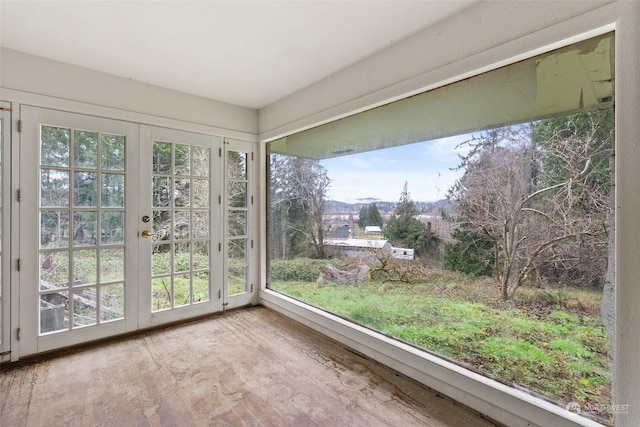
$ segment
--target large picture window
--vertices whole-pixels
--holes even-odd
[[[614,35],[610,33],[305,131],[269,142],[268,219],[269,288],[433,353],[500,382],[524,390],[606,424],[613,423],[611,364],[613,306],[611,296],[615,281],[609,260],[613,258],[614,130]]]

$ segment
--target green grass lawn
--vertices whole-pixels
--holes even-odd
[[[451,359],[466,367],[503,382],[522,387],[559,403],[577,402],[584,408],[611,404],[611,382],[607,360],[607,353],[610,347],[606,331],[597,314],[601,292],[575,289],[549,290],[524,289],[517,300],[509,304],[500,302],[491,280],[476,280],[451,273],[434,271],[428,283],[414,284],[367,282],[358,287],[297,281],[274,282],[271,287],[275,290]],[[611,413],[590,413],[601,422],[611,423]]]

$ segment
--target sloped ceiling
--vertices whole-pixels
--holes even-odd
[[[28,1],[0,0],[0,45],[7,48],[183,92],[255,109],[267,106],[413,34],[455,13],[477,1],[442,0],[402,1],[136,1]]]

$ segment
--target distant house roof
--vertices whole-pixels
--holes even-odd
[[[380,227],[378,226],[366,226],[365,229],[365,234],[381,233],[382,231]]]
[[[388,240],[380,240],[358,239],[325,239],[324,241],[325,245],[352,248],[367,248],[380,249],[391,246]]]

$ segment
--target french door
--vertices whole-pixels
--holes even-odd
[[[129,331],[136,328],[138,296],[133,278],[138,258],[135,218],[129,214],[136,205],[137,184],[136,169],[138,141],[137,126],[129,123],[25,106],[21,106],[20,115],[23,125],[20,141],[20,273],[20,322],[19,355],[26,355]]]
[[[222,285],[221,264],[222,253],[219,249],[222,226],[218,196],[222,190],[223,178],[219,153],[222,145],[219,137],[141,125],[140,190],[138,224],[141,259],[139,265],[140,301],[139,320],[142,327],[222,310]]]
[[[250,236],[252,219],[251,144],[238,141],[224,141],[217,137],[21,105],[20,116],[23,124],[20,139],[19,270],[19,355],[27,355],[218,311],[250,302],[253,292],[250,262],[253,243]]]
[[[250,261],[254,258],[252,254],[256,250],[253,239],[252,226],[255,222],[253,205],[254,201],[253,174],[253,147],[249,142],[225,139],[224,144],[224,193],[222,198],[224,207],[224,246],[226,250],[224,258],[224,307],[231,308],[246,305],[250,302],[254,294],[254,273]]]

